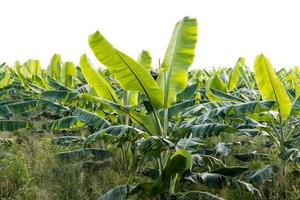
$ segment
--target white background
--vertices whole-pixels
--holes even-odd
[[[252,67],[253,61],[256,55],[262,53],[269,57],[276,68],[300,65],[300,2],[289,0],[280,1],[254,0],[209,0],[205,1],[197,0],[145,0],[46,0],[0,0],[0,63],[5,62],[12,65],[16,59],[24,62],[27,58],[39,59],[46,69],[52,55],[56,53],[60,53],[64,61],[70,60],[77,64],[80,56],[84,53],[88,54],[95,66],[100,66],[89,49],[87,40],[88,35],[98,30],[117,48],[131,56],[135,59],[143,48],[151,51],[154,66],[158,64],[158,59],[163,57],[175,23],[185,16],[197,17],[198,23],[198,43],[193,68],[204,67],[232,66],[239,56],[245,56],[247,66]]]

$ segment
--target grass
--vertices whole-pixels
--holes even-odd
[[[51,140],[55,135],[51,133],[41,133],[34,128],[40,126],[38,121],[32,129],[10,133],[1,133],[1,138],[7,138],[11,140],[12,144],[0,144],[0,199],[9,200],[33,200],[37,199],[52,200],[71,200],[88,199],[92,200],[101,198],[103,194],[113,187],[121,184],[138,182],[142,177],[138,175],[134,177],[129,177],[122,171],[123,167],[118,164],[118,158],[114,158],[112,164],[106,164],[100,163],[98,167],[91,168],[87,168],[81,163],[62,163],[55,155],[56,153],[67,150],[71,147],[59,147],[51,143]],[[300,196],[300,181],[299,176],[290,174],[285,177],[274,176],[274,181],[267,182],[256,186],[261,192],[264,199],[286,199],[297,200]],[[230,154],[237,152],[255,151],[269,153],[273,156],[269,160],[248,162],[244,165],[252,169],[255,169],[274,162],[279,164],[279,160],[276,153],[272,148],[268,149],[262,146],[266,142],[262,139],[257,139],[255,144],[243,146],[244,145],[234,145]],[[255,199],[249,193],[236,190],[214,190],[198,185],[193,187],[217,194],[227,199]],[[222,141],[227,142],[239,140],[250,140],[243,136],[239,137],[227,135],[229,136],[209,138],[207,142],[213,144]],[[239,161],[230,156],[224,157],[223,161],[231,166],[243,165]]]
[[[54,155],[58,152],[66,151],[68,147],[64,148],[58,147],[51,143],[51,138],[55,136],[50,133],[38,133],[34,127],[30,130],[26,130],[13,133],[1,133],[0,138],[10,139],[13,144],[0,144],[0,199],[9,200],[13,200],[18,199],[23,200],[46,199],[64,199],[68,200],[85,199],[98,199],[107,191],[112,187],[121,183],[131,182],[126,176],[107,165],[101,166],[101,168],[91,169],[86,169],[81,163],[73,163],[69,164],[63,163]],[[33,126],[39,126],[37,123]]]

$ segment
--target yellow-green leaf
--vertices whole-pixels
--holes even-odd
[[[71,62],[65,62],[62,67],[60,77],[61,75],[61,83],[67,87],[69,88],[73,88],[74,87],[73,84],[73,76],[75,76],[76,72],[76,70],[74,64]]]
[[[226,85],[222,79],[217,74],[212,78],[211,78],[206,86],[206,91],[205,95],[212,101],[224,101],[224,99],[217,97],[213,95],[210,89],[212,88],[222,92],[227,93],[227,90]]]
[[[139,55],[138,59],[138,63],[143,66],[147,69],[150,69],[151,68],[152,58],[150,52],[146,50],[143,50]]]
[[[32,75],[41,75],[41,65],[39,60],[28,59],[30,60],[26,61],[24,65]]]
[[[23,67],[24,68],[25,70],[23,71],[26,71],[26,74],[30,74],[29,73],[26,68],[25,69],[24,66],[21,65],[19,61],[16,61],[14,65],[14,70],[21,81],[23,86],[26,90],[29,90],[29,86],[28,86],[26,78],[24,72],[22,72]]]
[[[278,102],[279,106],[278,110],[281,114],[282,118],[285,119],[289,116],[291,109],[291,101],[282,83],[278,77],[268,58],[261,54],[256,57],[254,65],[254,73],[258,88],[263,99],[264,100],[275,100]]]
[[[245,59],[242,57],[240,57],[236,63],[234,67],[230,76],[228,86],[228,90],[231,91],[235,88],[238,82],[239,78],[239,74],[240,68],[244,65]]]
[[[146,69],[131,58],[130,57],[114,48],[102,35],[102,34],[98,31],[89,36],[89,44],[93,52],[98,60],[103,64],[108,67],[109,71],[112,73],[119,82],[121,87],[126,90],[137,91],[145,94],[150,102],[154,107],[158,108],[162,107],[163,103],[162,97],[163,95],[162,91],[157,84],[150,74]]]
[[[89,60],[85,54],[81,56],[80,61],[80,67],[84,76],[88,83],[90,87],[94,88],[98,97],[99,97],[115,102],[117,102],[117,96],[113,89],[110,85],[105,79],[104,77],[103,77],[98,73],[94,70],[89,61]]]
[[[48,75],[54,79],[59,81],[60,80],[61,64],[62,66],[61,56],[58,54],[54,54],[47,69]]]
[[[186,88],[188,76],[188,69],[192,63],[194,58],[194,53],[197,40],[197,20],[194,18],[185,17],[177,23],[175,27],[170,41],[162,64],[160,73],[157,81],[160,87],[164,92],[164,107],[169,107],[171,103],[176,102],[176,95],[181,92]]]
[[[10,81],[12,81],[14,80],[10,78],[11,74],[7,67],[6,67],[2,74],[0,76],[0,89],[6,87],[8,84],[9,86]]]
[[[143,50],[139,55],[138,59],[137,60],[138,63],[147,69],[150,69],[151,67],[152,58],[149,52],[145,50]],[[138,103],[138,92],[136,91],[128,91],[127,97],[128,99],[128,103],[131,105],[137,105]]]

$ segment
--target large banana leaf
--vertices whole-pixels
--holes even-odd
[[[29,90],[29,86],[28,86],[26,78],[21,69],[25,68],[20,64],[19,60],[18,62],[17,60],[14,65],[14,70],[21,81],[21,82],[23,86],[26,90]],[[26,68],[24,69],[26,69],[27,73],[29,73]]]
[[[59,81],[61,80],[60,75],[62,62],[61,60],[61,56],[58,54],[54,54],[47,69],[48,75],[54,79]]]
[[[218,108],[211,111],[203,114],[199,117],[195,121],[196,124],[200,124],[206,121],[210,121],[213,119],[217,119],[219,118],[224,119],[227,117],[236,117],[252,115],[255,113],[259,113],[271,110],[276,108],[277,106],[275,101],[254,101],[254,102],[235,104],[236,105],[231,105]]]
[[[68,117],[65,117],[57,120],[53,120],[49,122],[46,124],[46,128],[49,130],[67,130],[69,129],[82,127],[85,124],[79,120],[78,117],[72,116]]]
[[[249,170],[249,168],[248,167],[240,166],[235,166],[231,167],[224,167],[212,170],[211,172],[210,170],[210,173],[214,173],[223,175],[228,176],[235,177],[239,176],[245,172]]]
[[[151,67],[152,58],[149,52],[145,50],[143,50],[139,55],[138,59],[137,60],[138,63],[147,69],[150,69]],[[138,92],[136,91],[128,91],[127,94],[127,102],[125,103],[129,103],[131,105],[137,105],[138,103]]]
[[[32,75],[41,75],[41,65],[39,60],[36,60],[30,59],[26,61],[24,65],[27,69]]]
[[[64,103],[66,102],[70,104],[73,102],[77,101],[78,103],[79,98],[79,94],[75,92],[73,92],[66,90],[51,90],[47,91],[44,91],[41,96],[42,99],[46,99],[50,101],[60,102]]]
[[[243,68],[245,67],[240,67],[239,69],[239,73],[241,77],[241,78],[247,87],[248,89],[253,88],[251,83],[246,73],[246,69]]]
[[[86,140],[86,144],[87,142],[88,144],[96,142],[98,140],[102,140],[105,138],[111,141],[115,141],[118,140],[121,142],[128,141],[132,141],[133,139],[140,138],[144,138],[148,137],[148,134],[143,131],[138,129],[131,126],[123,125],[118,125],[114,126],[111,126],[107,128],[96,132],[88,136]]]
[[[126,198],[135,187],[137,186],[131,185],[126,184],[124,185],[117,186],[113,188],[107,192],[103,195],[103,200],[125,200]]]
[[[7,86],[11,83],[13,79],[11,79],[11,74],[9,70],[7,69],[9,68],[5,68],[5,72],[4,70],[3,72],[0,76],[0,89],[1,89]]]
[[[102,35],[102,34],[98,31],[89,36],[89,44],[93,52],[99,61],[108,67],[109,71],[113,74],[120,84],[123,89],[133,91],[137,91],[145,94],[152,105],[158,108],[162,107],[163,103],[162,95],[163,96],[162,91],[157,84],[150,74],[146,69],[131,58],[130,57],[114,48]]]
[[[187,110],[188,109],[189,109],[196,104],[196,100],[194,99],[190,99],[173,105],[170,107],[169,106],[168,112],[168,116],[170,117],[178,115],[178,114],[183,112]],[[162,111],[161,111],[159,113],[162,117],[163,113]]]
[[[61,77],[61,81],[63,84],[64,85],[69,88],[73,88],[74,87],[73,84],[73,76],[77,75],[76,74],[76,70],[74,64],[71,62],[65,62],[62,67],[60,75]]]
[[[202,115],[198,118],[207,119],[215,119],[219,117],[223,118],[227,116],[243,116],[250,115],[254,113],[259,113],[277,108],[278,105],[277,105],[275,101],[251,101],[253,102],[234,104],[230,102],[211,102],[198,105],[193,107],[189,110],[183,114],[183,117],[190,117]]]
[[[157,81],[164,92],[164,107],[169,107],[172,102],[176,101],[176,95],[181,92],[186,88],[188,76],[188,69],[192,63],[194,58],[194,53],[197,40],[197,22],[195,18],[184,17],[182,20],[177,23],[175,27],[164,58],[159,76]]]
[[[226,166],[223,162],[222,160],[210,155],[196,154],[194,154],[192,155],[193,159],[193,166],[196,166],[201,168],[210,170],[215,169],[221,168]]]
[[[250,181],[253,182],[262,182],[267,180],[271,180],[274,174],[278,172],[279,170],[278,166],[274,165],[268,165],[258,170],[250,177]]]
[[[227,93],[227,87],[225,82],[220,77],[217,73],[214,77],[209,80],[206,86],[206,90],[205,94],[211,102],[212,101],[224,101],[224,99],[222,97],[216,96],[212,93],[211,89],[215,89],[217,91],[224,92],[222,93]]]
[[[150,69],[151,68],[152,58],[150,52],[146,50],[142,50],[142,51],[139,55],[138,59],[138,63],[143,66],[147,69]]]
[[[8,116],[10,115],[22,113],[26,111],[30,111],[37,107],[38,100],[27,100],[25,101],[13,102],[13,103],[2,105],[0,107],[0,116]]]
[[[61,137],[56,137],[52,138],[51,142],[54,144],[56,144],[62,146],[68,146],[72,144],[78,143],[82,143],[86,141],[86,138],[83,136],[59,136]]]
[[[193,96],[194,98],[194,96],[197,91],[199,83],[197,83],[186,87],[184,91],[183,91],[177,95],[177,101],[180,101],[192,98]]]
[[[238,132],[238,129],[235,128],[229,125],[225,124],[211,123],[206,123],[208,124],[193,125],[190,129],[192,136],[193,137],[200,138],[204,138],[208,136],[210,137],[213,136],[217,136],[221,133],[231,133]]]
[[[42,73],[40,61],[38,60],[28,59],[24,64],[19,70],[22,75],[27,79],[27,83],[29,87],[35,91],[35,87],[36,86],[37,86],[41,88],[47,88],[47,85],[44,79],[41,77]],[[34,83],[35,86],[32,86]]]
[[[256,57],[254,65],[254,71],[255,77],[258,87],[263,99],[266,100],[274,100],[278,102],[279,103],[279,107],[278,109],[281,114],[282,118],[285,119],[289,116],[291,109],[291,101],[282,83],[278,77],[268,58],[261,54]]]
[[[109,107],[113,110],[119,114],[126,114],[130,116],[131,120],[141,126],[146,131],[150,134],[153,135],[157,135],[159,132],[158,128],[153,121],[152,117],[151,115],[147,115],[143,113],[139,113],[133,110],[134,109],[130,109],[123,107],[123,106],[110,101],[93,96],[83,94],[83,97],[85,97],[95,102],[97,102],[105,105]]]
[[[44,106],[47,109],[56,111],[62,113],[67,111],[71,111],[70,110],[68,107],[58,104],[54,102],[41,99],[38,99],[40,105]]]
[[[300,77],[296,71],[295,72],[295,68],[293,69],[291,69],[290,72],[281,79],[285,84],[287,89],[289,89],[289,85],[290,87],[295,89],[295,95],[293,96],[298,97],[300,94]]]
[[[183,116],[186,117],[190,117],[197,116],[202,113],[210,111],[214,109],[221,108],[221,107],[233,105],[233,103],[224,101],[225,102],[209,102],[198,105],[191,107],[188,111],[184,112]]]
[[[98,129],[101,129],[106,128],[110,126],[110,124],[107,120],[103,119],[97,115],[93,113],[87,111],[79,108],[76,108],[73,114],[73,115],[77,116],[77,118],[86,124],[89,124]]]
[[[74,161],[86,159],[91,159],[91,158],[95,160],[109,160],[111,157],[110,153],[106,150],[93,148],[85,148],[81,149],[77,149],[72,151],[62,152],[58,153],[57,155],[61,160],[66,161]]]
[[[267,159],[270,157],[268,154],[260,153],[256,152],[258,151],[251,151],[253,152],[248,152],[244,153],[234,154],[233,156],[237,159],[241,161],[247,162],[255,160],[262,160]]]
[[[27,128],[29,127],[29,123],[28,121],[16,120],[0,120],[0,131],[8,131],[13,132],[19,129]]]
[[[228,187],[230,189],[236,189],[248,191],[254,195],[261,196],[259,190],[255,188],[252,184],[248,183],[247,183],[236,178],[215,173],[205,172],[203,173],[199,173],[190,175],[185,177],[185,179],[194,183],[197,183],[204,184],[210,188],[221,189]]]
[[[223,92],[220,91],[213,88],[210,88],[209,91],[209,95],[211,96],[213,95],[215,100],[215,98],[218,98],[224,101],[241,102],[246,102],[243,99],[239,98],[227,93]]]
[[[238,82],[239,76],[239,72],[241,67],[243,67],[245,60],[243,57],[240,57],[234,67],[230,76],[228,86],[228,90],[231,91],[235,88]]]
[[[94,88],[94,89],[99,97],[106,99],[110,101],[117,102],[117,96],[115,92],[108,82],[105,79],[102,75],[96,72],[91,65],[86,55],[82,55],[80,59],[80,67],[84,76],[88,83],[90,87]]]
[[[24,79],[30,80],[31,79],[33,75],[26,66],[23,65],[22,67],[21,65],[20,72],[23,76],[24,77],[26,78]]]
[[[192,168],[192,157],[190,153],[188,151],[184,150],[176,150],[171,156],[167,162],[167,163],[162,173],[156,180],[151,190],[152,195],[155,196],[160,193],[164,192],[169,189],[170,186],[173,178],[176,176],[181,177],[182,174],[186,171]]]
[[[54,79],[49,76],[47,76],[47,81],[49,86],[56,90],[63,90],[70,91],[70,89],[66,87],[61,83]]]

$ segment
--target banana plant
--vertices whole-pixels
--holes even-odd
[[[284,175],[287,170],[300,170],[300,153],[299,149],[300,139],[300,100],[299,93],[300,71],[297,66],[289,70],[283,69],[276,72],[271,63],[264,55],[256,56],[253,73],[245,64],[245,59],[240,57],[233,68],[225,68],[189,70],[193,62],[197,38],[197,21],[193,18],[185,17],[176,24],[162,63],[156,70],[152,69],[152,59],[149,51],[143,50],[136,60],[115,48],[98,31],[90,35],[88,42],[95,56],[106,68],[95,69],[85,53],[81,56],[77,67],[73,62],[62,62],[59,54],[53,55],[47,70],[43,70],[38,60],[29,59],[24,63],[16,62],[12,69],[5,64],[0,64],[0,131],[16,131],[20,129],[33,128],[29,120],[21,120],[25,117],[33,118],[30,114],[37,111],[50,120],[42,127],[54,133],[59,132],[69,134],[53,138],[51,143],[61,146],[57,156],[61,161],[86,166],[106,165],[117,160],[122,168],[122,173],[129,177],[143,176],[142,181],[131,184],[119,185],[104,194],[103,199],[122,199],[136,197],[144,199],[222,199],[218,191],[225,188],[244,191],[259,198],[261,193],[254,187],[270,179],[280,170]],[[256,151],[257,144],[256,138],[263,138],[265,148],[274,148],[282,162],[281,168],[269,160],[271,153]],[[260,161],[266,163],[266,166],[248,165],[248,167],[231,165],[233,159],[240,163]],[[239,147],[245,146],[253,149],[240,152]],[[0,144],[11,144],[4,139]],[[196,192],[190,188],[197,188]]]
[[[73,78],[76,74],[76,69],[74,63],[70,62],[65,62],[62,66],[60,73],[61,80],[62,84],[68,88],[73,89],[74,87],[73,82]]]
[[[164,135],[167,136],[168,126],[168,109],[172,103],[176,102],[176,97],[178,93],[182,92],[187,86],[188,74],[188,69],[193,62],[195,49],[197,40],[197,22],[195,18],[185,17],[175,25],[172,36],[170,41],[162,64],[160,67],[160,72],[157,81],[164,94],[163,98],[164,118]]]
[[[4,88],[10,85],[11,83],[12,85],[13,79],[11,79],[11,75],[12,75],[10,68],[7,66],[3,66],[5,67],[0,70],[1,71],[0,84],[0,89]]]
[[[49,66],[48,64],[47,72],[48,76],[49,76],[54,79],[58,81],[62,80],[60,75],[62,66],[61,56],[58,54],[54,54],[52,58],[51,59]]]
[[[158,108],[162,107],[162,90],[160,89],[148,70],[131,58],[125,54],[116,49],[97,31],[93,34],[89,36],[89,43],[92,50],[98,60],[106,66],[108,67],[108,69],[118,81],[120,85],[124,90],[132,91],[136,91],[146,96],[148,102],[144,102],[149,106],[148,112],[152,114],[152,116],[143,116],[149,118],[146,120],[150,120],[154,119],[156,126],[156,134],[162,134],[162,130],[161,123],[158,116],[157,111]]]
[[[254,65],[254,72],[259,92],[264,100],[274,100],[279,103],[278,111],[279,115],[277,120],[278,126],[274,125],[271,121],[270,126],[272,127],[272,131],[267,131],[272,141],[276,146],[279,152],[282,159],[282,173],[285,174],[287,162],[290,160],[298,162],[300,156],[299,149],[291,147],[287,141],[293,138],[295,133],[295,129],[298,125],[294,125],[292,121],[293,115],[293,110],[292,103],[289,96],[286,91],[285,87],[277,75],[268,58],[261,54],[256,57]],[[294,103],[296,108],[297,101]]]

